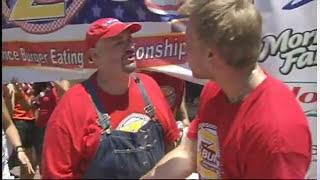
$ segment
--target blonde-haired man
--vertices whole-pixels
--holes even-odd
[[[190,15],[190,20],[186,31],[188,60],[193,76],[210,80],[202,90],[199,110],[197,116],[190,126],[187,139],[175,149],[169,153],[147,174],[142,178],[183,178],[194,172],[198,172],[201,178],[209,179],[218,178],[236,179],[241,178],[247,179],[256,178],[304,178],[311,160],[311,139],[309,127],[305,116],[294,96],[284,84],[270,75],[259,67],[256,61],[259,53],[262,21],[261,16],[250,0],[195,0],[186,2],[181,8],[181,12]]]

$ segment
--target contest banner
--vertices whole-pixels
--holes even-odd
[[[71,69],[94,68],[93,63],[85,59],[85,41],[61,41],[57,42],[3,42],[2,59],[2,63],[6,66],[26,66],[55,67]],[[185,63],[185,57],[186,53],[184,49],[185,44],[184,35],[182,34],[168,34],[166,35],[158,35],[143,37],[138,37],[134,39],[133,47],[136,51],[135,56],[132,58],[137,61],[137,65],[141,68],[146,67],[160,66],[172,64],[180,64]]]
[[[310,128],[312,132],[313,150],[312,148],[313,156],[312,163],[307,177],[312,179],[316,178],[317,144],[317,72],[317,20],[317,13],[316,0],[274,0],[270,1],[262,0],[255,0],[256,5],[261,12],[263,17],[263,33],[261,53],[259,59],[260,64],[270,73],[287,84],[295,95],[297,100],[302,107],[309,121]]]
[[[3,31],[2,51],[3,81],[8,83],[14,75],[19,81],[48,81],[66,79],[77,79],[87,77],[94,71],[94,65],[85,58],[85,33],[90,23],[100,18],[111,17],[116,18],[124,22],[138,22],[142,24],[142,30],[134,34],[133,45],[136,51],[135,55],[135,59],[139,68],[144,68],[171,65],[184,64],[186,56],[184,34],[172,28],[173,21],[180,18],[177,12],[178,7],[181,5],[181,1],[145,0],[61,0],[2,0],[2,33]],[[50,72],[56,72],[54,75]]]

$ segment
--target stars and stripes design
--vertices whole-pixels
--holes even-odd
[[[168,0],[85,0],[85,1],[82,7],[77,9],[75,15],[69,21],[64,23],[73,24],[87,24],[92,22],[100,18],[109,17],[113,17],[125,22],[158,22],[169,21],[180,17],[176,13],[172,13],[173,2],[176,1]],[[66,18],[65,17],[48,20],[31,22],[8,22],[6,18],[5,19],[3,15],[2,20],[2,29],[17,27],[20,25],[17,23],[42,24],[46,24]],[[5,2],[8,8],[8,9],[12,9],[17,1],[15,0],[6,0]],[[64,0],[67,9],[79,0]],[[53,0],[38,0],[33,2],[42,4],[47,2],[52,4],[56,1]],[[166,14],[165,12],[167,7],[171,7]],[[157,8],[157,11],[153,11],[152,9]],[[162,6],[165,9],[161,10]],[[66,16],[67,16],[68,12],[67,11]],[[60,2],[62,1],[58,0]]]

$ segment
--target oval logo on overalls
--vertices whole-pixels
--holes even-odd
[[[117,128],[117,130],[128,132],[132,132],[134,133],[139,131],[141,127],[143,127],[150,119],[151,118],[144,114],[135,113],[133,113],[131,114],[121,121]]]

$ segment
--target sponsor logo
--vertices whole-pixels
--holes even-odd
[[[83,6],[86,0],[70,0],[66,2],[63,0],[11,0],[6,1],[2,0],[2,13],[9,23],[13,23],[18,26],[22,28],[24,31],[35,34],[44,34],[48,33],[53,32],[65,26]]]
[[[306,31],[301,33],[293,33],[293,29],[287,29],[283,31],[277,36],[273,35],[268,35],[263,37],[261,51],[258,60],[261,63],[266,61],[269,56],[279,56],[283,63],[279,69],[279,72],[284,75],[289,74],[294,68],[299,69],[304,69],[310,67],[316,66],[317,64],[316,56],[317,52],[317,30],[315,29],[310,31]]]
[[[129,132],[138,132],[142,126],[143,127],[150,119],[147,115],[143,114],[135,113],[133,113],[131,114],[121,121],[117,128],[117,130]]]
[[[314,0],[291,0],[289,3],[282,7],[284,8],[281,9],[286,10],[290,10],[298,8],[304,5],[313,1]]]
[[[197,163],[197,170],[201,177],[202,178],[204,178],[215,179],[220,177],[220,153],[218,135],[216,126],[206,123],[201,123],[199,126],[198,136]]]
[[[317,92],[310,91],[306,91],[299,86],[294,86],[292,89],[292,91],[295,95],[298,101],[302,103],[309,104],[318,102],[317,101]]]

